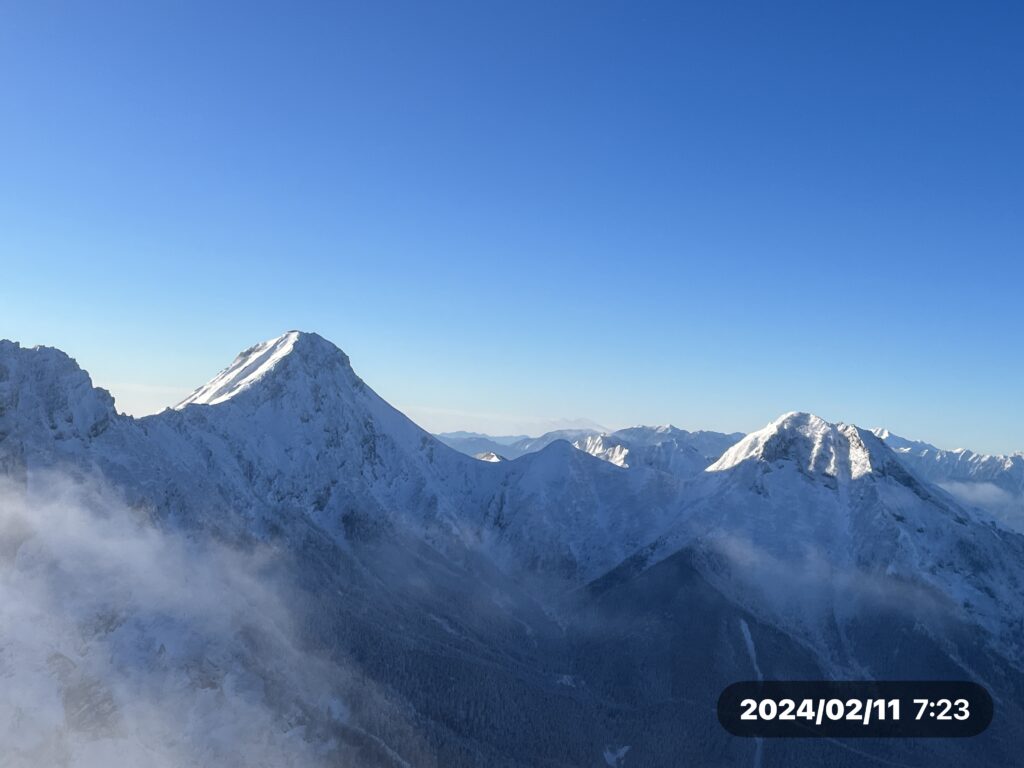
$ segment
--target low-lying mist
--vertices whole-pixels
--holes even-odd
[[[268,549],[246,552],[162,530],[100,483],[52,473],[31,478],[30,488],[5,480],[0,483],[0,753],[0,765],[11,768],[63,766],[105,768],[113,765],[180,766],[316,766],[329,759],[334,745],[331,723],[344,724],[347,711],[338,694],[341,671],[300,649],[274,551]]]

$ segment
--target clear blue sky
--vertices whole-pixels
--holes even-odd
[[[794,408],[952,446],[999,452],[1024,449],[1024,45],[1024,4],[1009,2],[387,2],[333,3],[59,2],[0,2],[0,336],[67,349],[131,412],[155,411],[208,378],[244,346],[292,328],[316,330],[346,350],[367,383],[429,428],[509,429],[547,419],[587,417],[610,426],[655,423],[746,431]]]

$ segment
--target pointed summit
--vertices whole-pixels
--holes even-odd
[[[255,345],[241,352],[230,365],[173,407],[178,410],[190,405],[215,405],[225,402],[250,389],[258,382],[266,380],[271,374],[282,370],[301,371],[311,377],[319,376],[325,371],[337,371],[352,384],[361,383],[352,371],[348,356],[336,346],[317,334],[293,330],[273,339]]]

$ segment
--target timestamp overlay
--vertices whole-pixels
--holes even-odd
[[[992,721],[994,710],[993,700],[985,688],[973,682],[959,681],[751,681],[734,683],[725,689],[718,700],[717,713],[721,725],[733,735],[744,737],[913,738],[958,738],[976,736],[985,730]]]

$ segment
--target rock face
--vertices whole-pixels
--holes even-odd
[[[929,765],[1003,765],[1013,761],[1011,729],[1023,714],[1024,537],[988,519],[931,483],[886,436],[794,412],[745,437],[655,427],[570,435],[494,451],[501,461],[475,459],[436,440],[382,400],[355,374],[345,353],[316,334],[291,332],[243,351],[227,368],[172,409],[140,420],[117,414],[111,397],[60,351],[0,342],[0,612],[0,672],[14,670],[22,703],[0,704],[0,721],[14,723],[26,707],[51,719],[0,732],[13,765],[94,765],[144,745],[146,760],[162,764],[526,766],[624,764],[862,764],[865,759]],[[1001,701],[991,731],[968,744],[918,744],[750,743],[728,737],[712,718],[713,703],[726,684],[756,677],[977,678]],[[214,701],[226,702],[220,721],[210,720]],[[237,743],[256,741],[260,748],[240,755]],[[183,740],[166,720],[188,723]],[[45,642],[25,628],[46,627]]]

